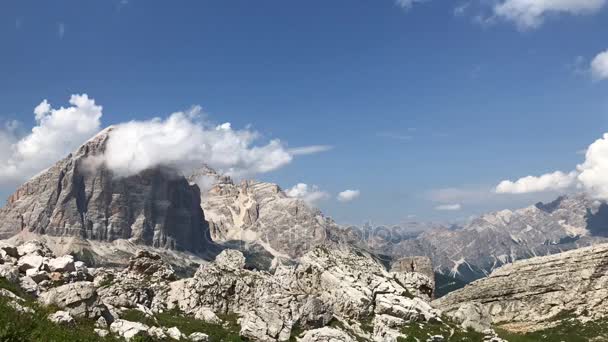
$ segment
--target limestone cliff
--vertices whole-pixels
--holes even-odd
[[[109,128],[82,145],[79,149],[21,186],[9,199],[5,207],[0,210],[0,238],[8,238],[22,231],[53,236],[75,236],[85,239],[107,241],[126,239],[136,243],[157,247],[195,252],[205,251],[211,245],[208,227],[200,206],[200,192],[197,186],[190,185],[186,179],[169,169],[161,168],[151,169],[130,177],[118,178],[108,169],[94,162],[103,152],[113,129]]]

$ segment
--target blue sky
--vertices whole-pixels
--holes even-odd
[[[259,179],[275,182],[287,189],[298,183],[314,184],[332,196],[316,203],[339,222],[358,223],[368,220],[380,223],[395,223],[410,219],[455,220],[490,210],[518,207],[554,197],[559,190],[520,195],[496,194],[489,190],[502,180],[562,170],[569,171],[586,158],[579,153],[608,130],[608,82],[593,79],[589,69],[592,58],[608,48],[608,10],[604,7],[581,14],[550,12],[531,28],[496,15],[488,2],[421,1],[406,9],[391,0],[277,1],[228,0],[179,2],[130,0],[94,2],[68,1],[6,1],[0,12],[0,121],[20,120],[25,133],[35,124],[33,110],[44,98],[55,106],[66,106],[70,95],[86,93],[103,107],[102,126],[161,116],[199,104],[214,123],[231,122],[234,128],[250,125],[267,139],[278,138],[289,146],[332,145],[331,151],[302,156],[278,170],[257,175]],[[346,189],[358,189],[362,195],[350,202],[335,201],[335,195]],[[458,205],[461,210],[436,210],[439,205]],[[14,189],[6,185],[1,191],[4,197]]]

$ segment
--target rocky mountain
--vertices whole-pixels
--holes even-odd
[[[246,180],[237,184],[229,177],[221,175],[205,166],[189,177],[191,183],[198,184],[206,190],[202,192],[201,204],[210,227],[211,236],[214,241],[236,248],[249,248],[245,245],[261,246],[263,250],[275,257],[287,259],[297,259],[317,245],[335,245],[349,241],[355,242],[356,237],[352,236],[319,210],[309,205],[300,199],[289,197],[277,184]]]
[[[180,340],[201,341],[331,341],[340,342],[363,341],[395,341],[406,338],[429,341],[442,341],[456,333],[466,337],[457,341],[469,341],[470,334],[484,341],[502,341],[491,331],[473,334],[441,318],[441,312],[430,307],[432,280],[424,274],[406,269],[389,273],[373,256],[355,249],[315,247],[300,258],[297,265],[279,267],[272,273],[244,269],[245,257],[237,250],[225,250],[217,256],[214,262],[201,266],[192,278],[177,279],[173,270],[159,255],[145,251],[138,252],[124,268],[90,268],[70,255],[56,257],[45,244],[35,241],[29,241],[17,246],[4,243],[0,247],[0,307],[4,316],[21,317],[0,333],[9,334],[24,321],[30,322],[30,330],[19,331],[21,339],[41,333],[50,340],[72,340],[71,331],[89,336],[81,340],[129,340],[138,337],[154,341]],[[417,259],[417,267],[424,271],[428,261]],[[56,327],[34,319],[53,322]],[[412,264],[412,259],[397,266]],[[46,327],[43,332],[37,331],[39,326]]]
[[[534,331],[558,325],[564,320],[574,318],[582,322],[606,319],[608,312],[608,244],[601,244],[596,246],[583,248],[558,254],[519,261],[499,268],[486,278],[474,282],[435,301],[433,305],[448,314],[452,315],[475,308],[489,318],[491,323],[512,331]]]
[[[498,267],[518,260],[557,253],[607,241],[608,231],[608,206],[602,202],[595,201],[582,194],[567,196],[563,196],[548,204],[539,203],[529,207],[513,211],[507,210],[482,215],[461,227],[431,229],[420,234],[415,238],[402,240],[385,244],[375,251],[396,257],[424,255],[432,259],[437,272],[468,282],[486,276]]]
[[[112,129],[108,128],[84,144],[76,151],[21,186],[8,200],[7,205],[0,210],[0,237],[7,238],[22,232],[29,232],[58,237],[76,237],[86,240],[111,242],[118,240],[126,240],[138,244],[192,252],[203,255],[217,250],[210,238],[209,230],[200,205],[200,192],[197,186],[190,185],[184,177],[167,168],[154,168],[131,177],[117,178],[109,169],[93,163],[104,151]]]

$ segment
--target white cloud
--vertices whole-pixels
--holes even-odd
[[[94,100],[84,95],[72,95],[69,102],[72,106],[65,108],[53,109],[47,100],[42,101],[34,110],[36,121],[36,125],[29,134],[19,139],[14,132],[16,127],[14,122],[0,131],[0,185],[17,185],[67,155],[99,130],[102,113],[102,107],[95,104]]]
[[[188,111],[172,113],[168,118],[126,122],[112,127],[104,154],[92,157],[82,166],[90,168],[106,165],[118,178],[133,175],[144,170],[162,165],[172,167],[185,174],[190,174],[192,170],[208,165],[223,174],[238,178],[273,171],[291,162],[295,155],[315,153],[327,150],[328,146],[316,145],[290,150],[278,139],[260,142],[260,134],[250,129],[235,130],[229,122],[215,126],[206,121],[199,105]],[[0,128],[0,187],[14,187],[66,156],[99,131],[101,126],[102,108],[84,94],[71,96],[69,107],[54,109],[46,99],[34,108],[36,124],[29,134],[19,137],[17,124],[12,121]]]
[[[457,211],[462,209],[462,208],[461,204],[442,204],[444,205],[439,205],[435,207],[435,210],[444,211]]]
[[[406,10],[410,9],[415,3],[419,3],[427,1],[428,0],[395,0],[396,5]]]
[[[471,2],[465,2],[456,6],[453,11],[454,16],[455,16],[459,17],[464,15],[471,5]]]
[[[576,182],[577,172],[564,173],[560,171],[555,172],[546,174],[539,176],[529,176],[521,178],[515,181],[504,180],[497,185],[495,192],[501,194],[519,194],[539,192],[550,191],[557,191],[566,189],[574,185]]]
[[[506,20],[514,22],[520,30],[526,30],[540,27],[548,15],[555,15],[564,14],[577,15],[592,14],[597,12],[605,5],[607,0],[504,0],[495,5],[494,10],[495,15]]]
[[[333,146],[327,145],[310,145],[312,146],[308,146],[293,148],[291,148],[288,150],[290,154],[294,155],[306,155],[329,151],[329,150],[333,149]]]
[[[602,199],[608,199],[608,133],[605,133],[602,138],[597,140],[588,147],[585,157],[585,162],[577,166],[577,170],[579,171],[578,180],[583,188],[594,197]]]
[[[591,65],[591,73],[593,78],[597,80],[604,80],[608,79],[608,50],[600,53],[592,60]]]
[[[347,190],[340,192],[337,197],[338,201],[343,202],[349,202],[359,197],[360,195],[360,191],[358,190]]]
[[[550,190],[562,190],[575,185],[593,197],[604,200],[608,200],[608,133],[605,133],[602,137],[591,144],[587,149],[585,155],[585,161],[577,166],[576,170],[566,174],[559,171],[537,177],[528,176],[520,179],[514,182],[508,181],[501,182],[496,188],[496,192],[501,193],[514,193],[518,194]]]
[[[197,106],[187,112],[175,112],[166,119],[157,118],[145,121],[134,121],[118,125],[111,131],[105,155],[105,164],[118,176],[129,176],[160,165],[171,166],[185,173],[206,164],[222,173],[238,178],[275,170],[291,162],[293,157],[279,140],[272,140],[264,145],[254,145],[259,138],[258,132],[247,130],[233,130],[229,122],[214,127],[202,120],[201,108]]]
[[[315,185],[310,186],[304,183],[299,183],[291,188],[286,190],[285,193],[290,197],[298,198],[303,200],[310,205],[314,205],[318,202],[327,199],[331,196],[326,192],[322,191]]]

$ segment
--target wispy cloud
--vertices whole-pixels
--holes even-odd
[[[298,147],[289,149],[288,152],[293,155],[306,155],[319,153],[328,151],[333,149],[334,147],[330,145],[312,145],[310,146]]]
[[[435,210],[444,211],[457,211],[462,209],[462,208],[461,204],[456,203],[454,204],[447,204],[439,205],[435,207]]]
[[[428,0],[395,0],[395,4],[401,8],[405,10],[408,10],[412,8],[414,4],[419,3],[425,2]]]
[[[57,32],[59,39],[63,39],[64,37],[66,32],[66,28],[65,23],[61,22],[59,22],[57,28]]]
[[[379,137],[393,139],[395,140],[408,141],[413,139],[413,136],[408,134],[403,134],[391,132],[378,132],[377,135]]]
[[[22,28],[23,23],[23,19],[19,17],[15,19],[15,28],[18,30]]]
[[[465,15],[467,11],[470,7],[471,6],[471,2],[465,2],[456,6],[453,11],[454,16],[459,16],[457,17],[463,16]]]

